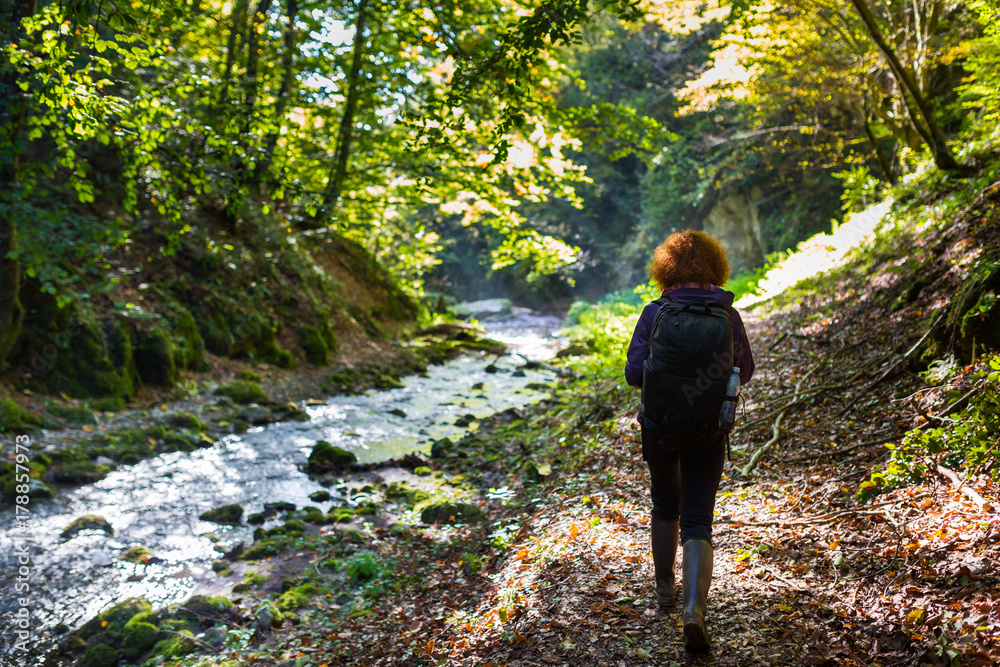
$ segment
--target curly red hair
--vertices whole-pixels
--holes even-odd
[[[677,283],[697,282],[714,284],[721,287],[729,278],[730,268],[726,251],[716,239],[706,232],[689,230],[672,234],[655,250],[652,262],[647,269],[650,276],[663,290]]]

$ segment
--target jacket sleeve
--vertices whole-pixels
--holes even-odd
[[[636,325],[633,334],[627,353],[627,359],[625,367],[625,376],[627,383],[631,386],[638,388],[642,387],[643,366],[648,350],[650,329],[659,307],[656,303],[651,303],[644,308]]]
[[[755,364],[751,348],[745,328],[740,315],[736,309],[730,309],[731,321],[733,325],[734,339],[734,355],[735,363],[740,369],[740,381],[742,385],[746,385],[752,377],[755,369]]]

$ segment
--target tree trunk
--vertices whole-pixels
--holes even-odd
[[[243,32],[245,20],[245,15],[249,0],[239,0],[233,12],[233,17],[227,44],[227,56],[219,93],[219,106],[221,107],[227,103],[230,82],[235,65],[237,52],[237,39]]]
[[[19,337],[24,317],[24,310],[20,300],[20,264],[16,255],[18,247],[18,229],[13,206],[7,205],[0,215],[0,367],[1,369]],[[25,102],[22,93],[16,85],[15,74],[9,70],[0,83],[0,121],[5,127],[0,133],[0,143],[7,154],[0,157],[0,198],[19,196],[19,175],[20,123],[18,106]],[[17,43],[20,38],[20,23],[23,18],[33,16],[37,10],[36,0],[15,0],[9,7],[9,12],[3,19],[6,23],[0,35],[5,43]]]
[[[864,114],[864,128],[873,152],[879,163],[883,174],[891,185],[895,185],[897,181],[890,165],[885,160],[879,148],[877,140],[871,128],[869,115],[866,111]]]
[[[338,134],[337,147],[334,166],[324,190],[320,214],[330,212],[336,204],[341,194],[347,173],[352,144],[355,120],[361,85],[361,69],[366,41],[365,34],[368,0],[360,0],[354,41],[351,67],[346,79],[348,87],[345,102],[345,107]]]
[[[279,138],[280,126],[285,114],[295,78],[294,66],[295,44],[295,22],[298,11],[298,0],[286,0],[285,6],[288,23],[284,37],[283,76],[274,111],[274,122],[277,127],[269,135],[266,142],[263,159],[256,166],[253,181],[259,182],[264,178],[273,161],[273,155]]]
[[[244,114],[246,114],[244,128],[244,132],[248,131],[251,124],[255,106],[258,86],[259,53],[260,45],[258,34],[259,26],[264,22],[272,0],[260,0],[254,12],[248,28],[247,45],[247,67],[244,81],[245,81]]]
[[[916,128],[931,149],[936,165],[943,170],[955,171],[964,169],[951,154],[944,137],[933,117],[925,98],[919,88],[912,73],[902,65],[895,53],[883,37],[873,14],[865,0],[851,0],[867,30],[886,60],[901,90],[902,96]]]

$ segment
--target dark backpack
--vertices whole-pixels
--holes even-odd
[[[642,403],[643,423],[650,428],[662,431],[664,435],[681,438],[701,438],[719,434],[719,415],[733,367],[733,330],[728,309],[721,305],[707,303],[702,300],[685,305],[663,296],[656,301],[660,306],[650,332],[648,352],[643,366]]]

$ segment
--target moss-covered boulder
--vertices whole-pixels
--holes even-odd
[[[120,556],[121,559],[125,561],[137,564],[141,563],[153,556],[153,552],[145,546],[138,545],[130,548],[124,551]]]
[[[161,639],[163,634],[155,624],[151,622],[155,617],[149,613],[139,613],[125,624],[122,635],[122,648],[123,656],[128,660],[135,660],[150,649]]]
[[[219,388],[218,393],[229,398],[235,402],[243,404],[254,402],[268,401],[269,397],[257,383],[243,380],[236,380]]]
[[[189,630],[180,630],[178,634],[172,634],[166,638],[159,641],[155,644],[150,656],[156,658],[161,657],[167,660],[190,654],[197,650],[197,644],[194,638],[193,633]]]
[[[487,518],[486,513],[476,505],[469,503],[460,503],[447,502],[431,505],[423,509],[421,513],[421,521],[426,524],[444,523],[453,524],[464,524],[480,522]]]
[[[146,331],[138,331],[135,336],[133,353],[136,369],[141,380],[145,383],[170,387],[176,384],[178,377],[173,340],[168,329],[157,327]]]
[[[83,656],[78,659],[75,664],[76,667],[115,667],[118,663],[118,655],[114,648],[104,643],[96,643],[89,646]]]
[[[339,447],[333,445],[326,441],[321,440],[316,442],[308,458],[308,468],[312,471],[319,471],[346,466],[357,462],[357,458],[355,454]]]
[[[63,529],[60,536],[64,539],[71,539],[76,536],[80,531],[93,529],[101,530],[111,537],[114,533],[114,529],[108,521],[99,515],[84,515],[74,520]]]
[[[12,399],[0,399],[0,433],[12,432],[29,432],[53,426],[54,422],[41,414],[22,407]]]
[[[251,525],[258,525],[262,524],[266,521],[266,517],[264,513],[251,513],[247,519],[247,523]]]
[[[315,584],[307,583],[292,588],[285,592],[277,599],[275,604],[280,611],[288,611],[305,605],[316,594],[318,590]]]
[[[89,461],[75,461],[67,463],[59,463],[52,469],[52,475],[56,482],[79,485],[93,483],[102,479],[110,472],[110,466],[102,465]]]
[[[242,516],[243,510],[239,505],[232,504],[209,510],[198,516],[200,520],[226,525],[238,525]]]
[[[185,617],[202,625],[215,623],[232,615],[237,608],[227,597],[215,595],[194,596],[184,603],[180,609],[181,614]]]
[[[51,498],[55,497],[56,493],[53,487],[43,480],[32,477],[27,482],[28,491],[27,495],[32,499]],[[3,497],[8,500],[12,500],[18,495],[22,495],[18,489],[18,484],[13,474],[8,474],[6,479],[3,484],[2,491]]]

